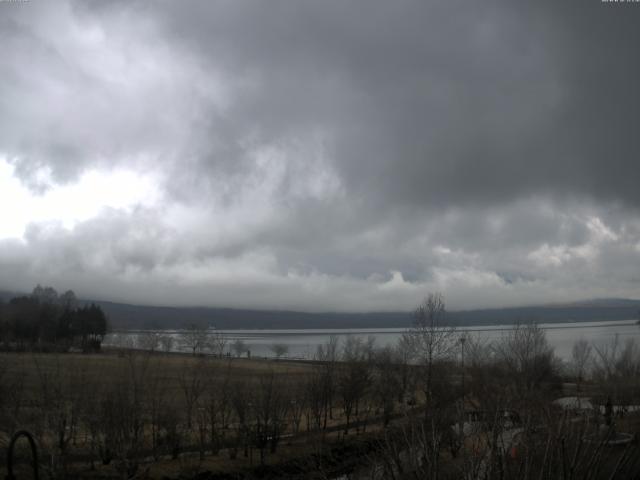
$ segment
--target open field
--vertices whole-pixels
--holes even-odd
[[[161,475],[177,476],[202,469],[221,472],[240,471],[265,463],[279,463],[318,452],[319,442],[333,441],[344,434],[344,416],[338,407],[333,407],[321,434],[313,430],[311,414],[303,412],[304,404],[294,405],[297,398],[302,398],[304,387],[320,367],[310,362],[299,362],[259,360],[113,350],[98,354],[3,353],[0,357],[3,393],[0,441],[6,449],[11,432],[25,428],[35,435],[40,449],[40,459],[51,469],[91,477],[126,476],[127,463],[136,463],[136,468],[153,477]],[[358,424],[374,415],[369,407],[364,417],[360,413],[351,420]],[[265,429],[263,441],[256,441],[256,432],[249,432],[249,423],[254,428]]]

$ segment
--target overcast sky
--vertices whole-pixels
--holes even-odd
[[[197,305],[325,311],[411,310],[429,291],[443,291],[450,309],[562,302],[597,297],[640,297],[640,3],[603,3],[599,0],[553,1],[267,1],[31,2],[0,1],[0,290],[31,290],[36,283],[74,290],[81,297],[149,304]]]

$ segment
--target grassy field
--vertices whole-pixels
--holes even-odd
[[[5,449],[12,431],[25,428],[34,434],[39,444],[41,460],[50,464],[66,462],[54,468],[91,477],[121,477],[117,460],[126,461],[131,454],[139,457],[139,469],[154,477],[162,475],[175,476],[204,469],[216,472],[241,471],[262,463],[280,463],[317,452],[319,442],[329,442],[340,437],[344,418],[339,408],[333,407],[320,441],[318,432],[310,432],[309,416],[300,411],[296,436],[293,429],[296,402],[303,402],[305,385],[320,367],[309,362],[237,358],[219,358],[181,354],[149,353],[113,350],[98,354],[0,353],[0,376],[2,388],[0,442]],[[254,439],[243,429],[263,423],[264,428],[281,428],[278,450],[262,445],[262,457]],[[110,434],[122,442],[131,444],[129,451],[117,453],[109,464],[104,466],[94,440],[97,436],[105,445],[112,441]],[[103,421],[118,423],[118,431],[100,423],[100,418],[112,414],[115,407],[116,415]],[[168,443],[179,446],[180,454],[176,455]],[[108,402],[119,402],[107,409]],[[215,453],[211,442],[218,442]],[[218,427],[215,439],[211,434]],[[131,425],[141,421],[141,427]]]

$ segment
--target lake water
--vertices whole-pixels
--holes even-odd
[[[276,330],[220,330],[228,339],[229,345],[237,339],[241,339],[253,357],[274,357],[271,347],[275,344],[285,344],[289,350],[287,356],[291,358],[312,359],[316,351],[318,345],[326,343],[331,335],[336,335],[342,345],[348,336],[356,336],[365,339],[372,334],[376,340],[375,345],[379,347],[396,344],[406,329],[392,328],[376,328],[374,329],[298,329]],[[564,323],[540,324],[539,326],[545,329],[549,343],[555,350],[556,355],[564,360],[569,360],[574,342],[583,338],[598,345],[611,342],[617,334],[622,343],[628,338],[635,338],[640,342],[640,326],[636,324],[636,320],[625,321]],[[458,333],[477,336],[488,341],[499,339],[513,328],[507,325],[493,326],[489,325],[477,327],[458,327]],[[142,332],[128,332],[108,335],[104,345],[116,345],[124,342],[133,343]],[[160,332],[174,337],[174,350],[180,350],[179,339],[180,331],[173,330]]]

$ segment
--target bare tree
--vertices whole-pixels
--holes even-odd
[[[194,413],[199,399],[204,392],[206,386],[205,369],[205,360],[201,358],[195,366],[192,362],[184,361],[179,372],[178,381],[184,397],[185,412],[187,419],[187,428],[192,429]]]
[[[221,377],[216,374],[216,363],[211,363],[207,377],[207,381],[203,398],[202,403],[205,415],[211,448],[214,455],[218,453],[220,446],[224,440],[225,431],[228,427],[231,404],[231,394],[230,390],[231,370],[228,365],[224,373]]]
[[[305,412],[308,412],[308,398],[306,392],[305,384],[300,382],[297,380],[290,380],[287,387],[290,392],[290,412],[293,429],[293,433],[299,433],[302,419]]]
[[[140,451],[144,443],[144,435],[146,420],[144,410],[145,381],[148,375],[149,355],[137,355],[132,353],[124,359],[119,370],[116,374],[119,381],[106,385],[93,407],[87,415],[92,416],[94,420],[90,428],[95,437],[94,444],[98,451],[102,460],[106,464],[115,461],[117,470],[125,477],[129,478],[135,475],[138,468]]]
[[[489,341],[480,337],[480,335],[467,334],[465,337],[465,364],[469,367],[474,369],[477,368],[481,368],[486,366],[491,362],[493,353],[493,348]]]
[[[46,364],[34,355],[33,359],[38,376],[39,392],[38,408],[40,412],[43,423],[37,430],[41,439],[40,443],[50,455],[50,466],[52,475],[59,473],[65,474],[67,470],[67,455],[70,444],[76,435],[87,388],[87,370],[84,362],[69,370],[63,367],[59,357],[49,358]]]
[[[501,368],[501,359],[496,357],[494,344],[479,335],[468,334],[466,338],[464,347],[465,351],[464,367],[466,375],[465,380],[465,388],[470,398],[475,399],[481,410],[489,412],[498,411],[504,411],[506,403],[512,398],[509,389],[504,387],[511,384],[510,373]]]
[[[413,327],[410,331],[414,351],[417,357],[425,368],[424,393],[428,404],[431,399],[433,380],[434,363],[449,357],[456,342],[455,328],[446,325],[445,320],[446,312],[444,298],[441,293],[430,293],[415,310]]]
[[[238,338],[233,342],[232,347],[233,350],[237,357],[239,357],[248,350],[245,343],[242,339]]]
[[[206,328],[199,326],[195,324],[191,324],[189,327],[180,333],[180,343],[182,347],[192,352],[193,355],[201,353],[208,347],[208,333]]]
[[[586,373],[588,365],[592,357],[592,347],[588,341],[582,338],[574,343],[572,349],[571,369],[576,381],[576,388],[579,393],[580,387]]]
[[[529,402],[540,393],[539,388],[544,380],[552,378],[555,373],[554,350],[549,344],[544,330],[534,323],[523,325],[517,325],[512,329],[499,341],[494,344],[494,352],[502,367],[507,374],[509,385],[520,399]]]
[[[328,341],[323,344],[318,345],[315,357],[317,361],[334,363],[338,360],[339,354],[339,337],[335,335],[331,335],[328,340]]]
[[[326,426],[326,417],[325,413],[328,402],[325,398],[327,391],[325,384],[325,371],[318,369],[307,376],[304,386],[305,397],[307,406],[307,430],[319,430],[322,428],[323,418],[324,416]]]
[[[160,446],[164,439],[162,428],[163,418],[166,414],[166,410],[170,407],[168,392],[166,381],[157,375],[153,375],[146,384],[145,411],[148,416],[151,439],[151,448],[154,459],[158,460],[160,457]]]
[[[367,362],[372,362],[374,358],[376,351],[376,339],[375,335],[369,334],[364,343],[364,349]]]
[[[343,363],[338,372],[337,386],[339,394],[342,400],[342,405],[346,423],[344,433],[348,435],[352,414],[358,416],[361,402],[370,384],[370,376],[369,367],[367,363],[367,346],[357,337],[349,336],[345,343],[343,357]]]
[[[284,428],[284,422],[289,406],[289,398],[287,394],[288,391],[277,377],[272,370],[260,377],[251,411],[253,423],[255,445],[259,449],[261,464],[264,464],[266,447],[269,446],[271,453],[275,453]]]
[[[606,391],[606,396],[612,396],[617,403],[624,403],[630,401],[632,396],[637,396],[638,378],[640,371],[640,351],[634,338],[627,339],[623,344],[617,334],[608,344],[594,344],[594,375],[600,384]]]
[[[399,380],[398,389],[396,393],[398,401],[402,403],[406,400],[407,395],[414,396],[415,390],[414,380],[415,380],[414,370],[411,364],[415,354],[413,343],[413,337],[410,332],[404,332],[401,336],[397,344],[394,349],[393,356],[395,365],[397,369]]]
[[[165,353],[168,353],[172,351],[173,346],[174,342],[174,338],[170,335],[165,334],[160,336],[159,340],[160,346]]]
[[[241,443],[244,447],[244,456],[248,458],[249,452],[249,442],[250,430],[249,426],[250,402],[250,397],[247,384],[243,379],[239,379],[231,384],[231,391],[230,402],[235,415],[236,425],[236,441],[234,446],[230,451],[230,455],[232,459],[236,457],[237,453],[237,448]]]
[[[116,332],[111,334],[110,335],[110,343],[120,349],[121,354],[125,354],[125,351],[134,349],[136,347],[136,343],[134,338],[131,334],[124,332]]]
[[[398,390],[402,389],[401,382],[401,376],[398,375],[398,371],[394,364],[396,357],[396,353],[392,348],[388,347],[376,353],[374,360],[373,392],[377,407],[382,410],[384,426],[388,425],[395,408],[395,404],[398,397]]]
[[[284,356],[288,354],[289,348],[289,346],[285,344],[281,343],[277,343],[272,345],[271,345],[270,349],[277,359],[279,359]]]
[[[154,352],[158,348],[160,341],[160,334],[156,332],[143,332],[138,335],[136,341],[137,347],[143,350]]]
[[[4,425],[5,431],[15,431],[21,422],[23,409],[26,405],[24,400],[26,395],[25,382],[25,377],[22,373],[23,369],[18,367],[22,367],[25,362],[25,358],[20,358],[19,363],[13,365],[13,368],[9,368],[7,360],[4,355],[0,359],[0,423]]]
[[[160,411],[158,428],[162,436],[162,443],[170,452],[172,459],[176,460],[179,456],[185,434],[184,430],[182,426],[181,418],[177,410],[169,405],[163,405]]]
[[[211,347],[215,356],[222,358],[224,356],[226,348],[228,343],[228,337],[221,332],[216,330],[211,337],[210,342]]]
[[[324,419],[323,426],[326,430],[328,419],[333,419],[333,400],[335,393],[336,373],[337,363],[339,359],[339,338],[332,334],[325,344],[318,345],[315,359],[321,363],[321,371],[322,373],[320,378],[323,390],[322,397],[324,403],[323,407]]]

